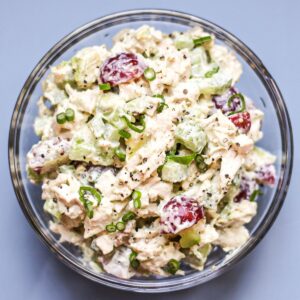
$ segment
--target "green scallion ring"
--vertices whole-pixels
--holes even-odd
[[[203,173],[207,171],[208,167],[208,166],[204,161],[204,159],[202,155],[199,154],[195,157],[195,161],[198,168],[201,173]]]
[[[137,253],[133,251],[132,252],[129,257],[130,264],[133,269],[137,269],[138,268],[140,264],[139,260],[136,259],[137,255]]]
[[[128,211],[127,213],[123,215],[122,220],[122,221],[126,223],[127,222],[134,219],[136,216],[137,215],[133,212],[132,211]]]
[[[115,226],[112,222],[111,224],[106,225],[106,231],[111,232],[115,232],[117,228],[116,229],[116,224]]]
[[[121,221],[116,223],[116,227],[118,231],[123,231],[125,228],[125,223]]]
[[[111,87],[110,83],[102,83],[104,84],[99,84],[99,89],[103,91],[107,91],[111,90]]]
[[[100,193],[94,188],[89,186],[81,186],[79,190],[79,198],[87,212],[88,217],[91,218],[93,217],[93,205],[94,205],[92,201],[86,199],[86,194],[88,194],[88,193],[92,195],[96,201],[97,202],[96,205],[97,207],[100,203],[102,198]]]
[[[85,196],[88,193],[90,193],[97,201],[98,206],[101,202],[102,197],[100,193],[94,188],[90,186],[81,186],[79,190],[79,196],[80,200],[84,205],[86,201]]]
[[[139,121],[139,124],[135,124],[131,123],[127,117],[126,116],[122,116],[121,119],[123,119],[126,123],[128,127],[132,130],[136,132],[141,133],[145,130],[146,125],[144,120],[144,116],[143,115]],[[137,126],[142,126],[140,127]]]
[[[195,39],[193,40],[194,44],[195,47],[200,46],[201,46],[206,43],[211,41],[212,39],[212,37],[210,36],[206,36],[202,37],[199,37],[201,38]]]
[[[229,116],[235,114],[240,113],[244,111],[245,111],[246,107],[245,99],[243,95],[241,93],[237,93],[232,95],[231,95],[227,102],[227,106],[230,107],[234,99],[239,98],[241,103],[241,108],[240,110],[231,112],[228,114]]]
[[[124,138],[127,139],[129,139],[131,136],[131,134],[127,131],[123,129],[122,129],[118,131],[119,135]]]
[[[87,201],[86,204],[87,215],[90,219],[93,218],[94,213],[93,208],[93,203],[89,201]]]
[[[71,108],[67,108],[65,112],[66,120],[70,122],[74,121],[75,117],[75,111]]]
[[[157,98],[164,99],[164,96],[161,94],[156,94],[151,97],[153,97]]]
[[[167,156],[167,159],[171,160],[180,164],[187,165],[189,165],[195,158],[196,154],[186,155],[187,156],[173,155],[172,154]]]
[[[130,264],[133,269],[137,269],[138,268],[140,264],[139,260],[135,259],[131,261]]]
[[[133,201],[133,204],[136,209],[142,208],[141,207],[141,201],[142,193],[140,191],[136,190],[134,190],[131,197],[132,197]]]
[[[168,272],[173,275],[177,274],[176,273],[179,269],[180,265],[179,261],[175,260],[176,259],[171,259],[167,264],[166,268],[167,272]]]
[[[119,161],[123,161],[122,162],[126,160],[126,153],[120,148],[116,148],[115,151],[116,156],[121,160]]]
[[[153,81],[156,77],[156,73],[154,69],[149,67],[145,69],[144,72],[144,77],[149,81]]]
[[[214,74],[218,73],[219,69],[219,67],[214,67],[213,69],[205,73],[204,77],[207,78],[211,78]]]
[[[61,125],[62,124],[63,124],[67,121],[65,113],[60,113],[56,115],[56,122]]]
[[[259,190],[254,190],[250,196],[249,200],[250,202],[254,202],[258,196],[262,195],[263,193],[258,189]]]

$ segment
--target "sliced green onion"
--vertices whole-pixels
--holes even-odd
[[[108,225],[106,225],[106,231],[111,232],[115,232],[117,228],[116,225],[115,225],[112,223]]]
[[[127,222],[134,219],[136,216],[137,215],[133,212],[132,211],[128,211],[127,213],[123,215],[122,220],[122,221],[126,223]]]
[[[156,111],[159,113],[161,113],[165,107],[168,108],[169,107],[168,104],[165,103],[165,99],[163,98],[162,97],[162,102],[160,102],[158,106]]]
[[[144,117],[141,118],[138,125],[142,126],[140,127],[139,127],[136,125],[131,123],[126,116],[124,116],[120,118],[123,119],[126,123],[128,127],[132,130],[136,132],[141,133],[145,130],[146,125],[144,119]]]
[[[157,170],[158,174],[161,175],[162,169],[164,165],[162,165],[158,167]]]
[[[177,274],[176,273],[179,269],[180,265],[179,261],[175,260],[176,259],[171,259],[167,264],[166,268],[167,272],[168,272],[173,275]]]
[[[56,115],[56,120],[58,124],[63,124],[67,121],[65,113],[60,113]]]
[[[157,110],[157,112],[160,113],[162,112],[164,108],[168,108],[169,107],[168,104],[164,103],[166,102],[162,102],[158,105]]]
[[[246,105],[244,97],[241,93],[238,93],[231,95],[227,102],[227,106],[230,107],[232,103],[235,98],[239,98],[241,102],[241,108],[240,110],[231,112],[228,114],[229,116],[235,114],[240,113],[244,111],[245,111],[246,107]]]
[[[159,99],[164,99],[164,96],[160,94],[156,94],[151,97],[161,98]]]
[[[118,131],[119,135],[122,137],[127,139],[131,137],[131,134],[127,131],[123,129],[122,129]]]
[[[86,202],[86,203],[85,207],[87,211],[87,215],[90,219],[93,218],[94,213],[93,208],[93,203],[91,202]]]
[[[253,191],[251,195],[250,196],[249,200],[250,202],[254,202],[258,196],[263,195],[263,194],[259,189],[254,191]]]
[[[202,37],[199,37],[201,38],[195,39],[193,40],[194,44],[195,47],[200,46],[201,46],[206,43],[211,41],[212,39],[212,37],[210,36],[206,36]]]
[[[134,207],[138,209],[141,208],[141,199],[142,193],[140,191],[136,190],[134,190],[134,192],[132,194],[133,203]]]
[[[70,122],[73,121],[74,121],[75,115],[75,111],[71,108],[67,108],[65,112],[66,120]]]
[[[99,84],[99,89],[103,91],[106,91],[111,90],[111,86],[110,83],[102,83],[104,84]]]
[[[159,103],[157,109],[155,110],[159,113],[161,113],[165,107],[169,107],[165,102],[164,96],[160,94],[156,94],[156,95],[151,96],[154,97],[162,99],[162,102]]]
[[[181,164],[185,165],[189,165],[195,158],[196,154],[186,155],[187,156],[174,155],[172,154],[167,156],[168,159],[178,163]]]
[[[209,50],[207,50],[205,51],[207,58],[207,63],[211,63],[212,60]]]
[[[116,223],[116,227],[118,231],[123,231],[125,228],[125,223],[121,221]]]
[[[116,156],[121,160],[119,161],[125,161],[126,159],[126,153],[120,148],[116,148],[115,151]]]
[[[130,264],[132,268],[136,269],[138,268],[140,264],[139,260],[136,259],[137,255],[137,253],[133,251],[132,252],[129,257]]]
[[[149,67],[145,69],[144,73],[144,77],[149,81],[153,81],[156,77],[156,73],[154,69]]]
[[[79,190],[79,198],[83,205],[87,211],[87,214],[89,218],[92,218],[93,216],[93,209],[94,205],[96,208],[100,203],[102,198],[100,193],[94,188],[89,186],[81,186]],[[96,203],[86,198],[89,193],[93,197],[96,202]]]
[[[219,69],[218,65],[217,67],[215,67],[211,70],[205,73],[204,77],[207,78],[211,78],[214,74],[218,73]]]
[[[204,159],[202,155],[198,154],[195,159],[196,164],[200,172],[203,173],[207,171],[208,167],[208,166],[204,161]]]

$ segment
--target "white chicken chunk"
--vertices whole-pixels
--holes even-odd
[[[227,252],[238,248],[245,244],[249,237],[249,233],[247,229],[243,226],[239,226],[241,227],[229,227],[222,229],[218,230],[219,238],[213,244],[221,246],[223,250]]]
[[[27,163],[29,168],[38,174],[44,174],[51,171],[55,169],[59,166],[65,163],[69,160],[68,157],[68,152],[71,145],[69,140],[63,139],[59,137],[53,137],[53,138],[39,142],[31,148],[27,155]]]
[[[103,257],[99,257],[100,262],[102,263],[103,269],[107,272],[120,278],[127,279],[128,279],[135,275],[135,273],[130,267],[130,262],[129,257],[132,251],[128,248],[121,248],[119,249],[118,249],[110,260],[104,259]]]

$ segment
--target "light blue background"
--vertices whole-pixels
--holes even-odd
[[[39,0],[11,1],[0,0],[0,143],[1,147],[0,168],[1,203],[0,210],[0,299],[74,299],[131,299],[173,299],[207,299],[258,299],[300,299],[299,263],[300,259],[300,220],[299,216],[300,204],[299,197],[300,193],[299,172],[300,163],[299,150],[300,137],[299,132],[300,127],[299,90],[300,81],[299,74],[300,66],[299,62],[300,48],[299,36],[300,22],[300,1],[296,0],[275,1],[269,0],[236,1],[192,0],[109,0],[105,1],[95,0],[72,1],[68,0],[44,1]],[[206,18],[224,27],[242,39],[260,57],[276,80],[286,100],[293,124],[295,141],[295,159],[293,177],[286,201],[277,220],[267,235],[252,253],[228,273],[202,286],[170,294],[156,295],[146,295],[132,294],[108,288],[92,282],[73,272],[56,259],[39,239],[28,224],[19,207],[11,183],[8,169],[7,148],[8,131],[10,119],[17,96],[26,78],[37,62],[53,44],[75,28],[95,18],[120,10],[151,7],[181,10]]]

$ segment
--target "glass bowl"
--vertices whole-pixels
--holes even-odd
[[[9,157],[11,174],[16,194],[26,217],[40,237],[61,260],[74,270],[92,280],[115,288],[140,292],[165,292],[183,289],[203,283],[223,273],[229,269],[249,253],[264,236],[274,221],[283,203],[291,176],[293,155],[292,130],[287,110],[281,94],[275,82],[258,57],[240,40],[222,28],[206,20],[180,12],[153,9],[122,12],[100,18],[77,29],[58,42],[40,61],[29,76],[18,98],[12,117],[9,140]],[[193,26],[200,25],[206,31],[215,35],[217,43],[224,44],[236,53],[243,66],[244,72],[238,85],[240,90],[254,100],[256,106],[266,114],[263,125],[264,138],[259,144],[277,156],[276,169],[278,175],[275,188],[267,189],[259,201],[258,214],[247,227],[250,233],[250,238],[244,246],[228,255],[221,251],[216,250],[211,254],[203,271],[188,270],[185,276],[176,276],[168,278],[133,278],[129,280],[120,279],[105,273],[97,273],[84,264],[79,251],[76,247],[60,243],[58,236],[49,231],[48,226],[49,216],[43,212],[41,197],[41,187],[30,183],[26,175],[26,154],[38,139],[33,130],[33,123],[37,113],[37,102],[42,93],[41,84],[49,72],[49,67],[73,56],[75,52],[84,47],[103,43],[111,46],[112,36],[122,29],[130,27],[135,28],[143,24],[148,24],[168,33],[175,30],[183,31]]]

